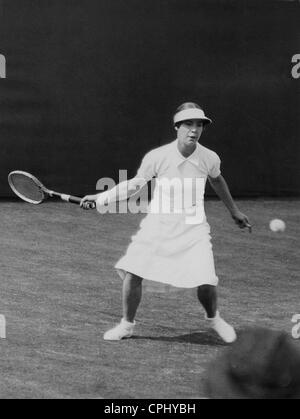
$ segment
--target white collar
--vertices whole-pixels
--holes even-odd
[[[186,158],[182,155],[178,148],[178,140],[176,139],[172,144],[175,152],[174,155],[175,160],[175,164],[178,166],[183,163],[187,161],[188,161],[193,164],[197,167],[199,166],[199,158],[200,146],[198,142],[194,151],[191,155]]]

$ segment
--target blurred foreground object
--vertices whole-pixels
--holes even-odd
[[[270,330],[263,328],[253,328],[241,332],[237,341],[212,363],[209,367],[206,384],[207,388],[208,397],[215,399],[300,399],[300,347],[294,342],[290,336],[283,332]]]

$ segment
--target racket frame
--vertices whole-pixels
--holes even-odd
[[[35,205],[39,205],[40,204],[46,199],[47,195],[51,195],[51,191],[50,191],[46,188],[44,186],[36,177],[32,175],[27,172],[26,172],[18,170],[11,172],[8,176],[8,181],[9,185],[13,191],[18,197],[27,202]],[[32,180],[36,185],[42,193],[43,197],[40,201],[36,201],[26,197],[22,194],[16,189],[12,180],[13,175],[21,175],[26,177]]]
[[[11,172],[8,176],[8,181],[9,185],[15,194],[20,198],[26,202],[36,205],[38,205],[45,201],[49,197],[56,197],[61,199],[61,200],[79,205],[81,202],[81,198],[74,196],[60,193],[50,190],[43,185],[36,177],[29,173],[24,171],[16,170]],[[38,202],[26,197],[19,192],[15,187],[12,180],[12,176],[16,174],[24,176],[32,180],[42,193],[43,198]],[[95,203],[90,203],[90,208],[93,209],[96,207]]]

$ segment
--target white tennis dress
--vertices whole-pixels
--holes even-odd
[[[205,186],[208,176],[214,178],[220,175],[220,159],[216,153],[199,144],[197,146],[193,154],[186,158],[180,153],[176,141],[146,153],[136,177],[148,180],[156,177],[156,184],[152,200],[148,208],[148,213],[141,223],[139,231],[133,236],[126,253],[117,263],[115,267],[123,280],[127,271],[145,279],[184,288],[191,288],[206,284],[217,285],[218,281],[215,271],[210,232],[210,227],[206,219],[204,208],[204,198]]]

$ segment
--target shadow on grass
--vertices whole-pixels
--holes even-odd
[[[166,342],[170,342],[185,343],[208,346],[228,346],[218,338],[208,333],[195,332],[195,333],[188,334],[177,336],[134,336],[130,339],[139,340],[159,341]]]

